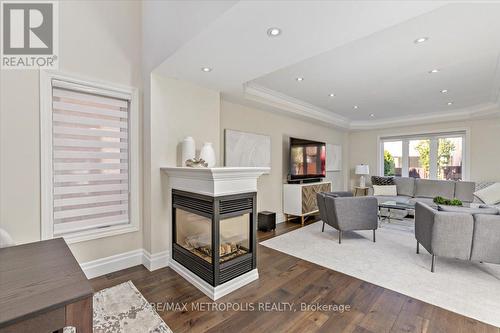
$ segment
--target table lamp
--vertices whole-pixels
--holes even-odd
[[[369,167],[368,165],[360,164],[362,165],[357,165],[355,168],[355,173],[356,175],[360,175],[360,182],[359,186],[362,187],[366,187],[365,179],[365,175],[368,175],[369,173]]]

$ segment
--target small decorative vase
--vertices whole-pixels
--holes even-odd
[[[216,158],[214,149],[212,143],[206,142],[203,146],[200,153],[200,158],[204,160],[207,164],[209,168],[215,166],[216,162]]]
[[[181,166],[183,167],[186,166],[186,161],[195,158],[196,154],[195,142],[193,138],[189,136],[182,141]]]

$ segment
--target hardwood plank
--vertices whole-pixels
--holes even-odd
[[[91,283],[97,291],[131,279],[149,302],[180,302],[189,305],[185,311],[159,311],[160,315],[174,332],[230,332],[326,332],[330,333],[341,332],[377,333],[383,332],[471,332],[500,333],[500,329],[437,307],[398,293],[259,245],[257,249],[259,275],[259,279],[217,301],[213,302],[168,267],[149,273],[144,267],[139,266],[93,279]],[[347,305],[352,308],[348,311],[258,311],[205,311],[191,308],[192,304],[206,303],[219,305],[224,303],[257,304],[266,302],[292,303],[297,307],[300,303],[313,304]],[[300,228],[300,220],[278,224],[275,231],[257,233],[260,241]],[[314,218],[309,218],[306,224],[314,223]]]
[[[427,331],[429,320],[423,318],[413,314],[402,312],[397,318],[394,324],[389,331],[392,333],[401,332],[418,333]]]
[[[358,323],[364,318],[365,314],[355,309],[347,312],[341,313],[335,313],[329,316],[329,318],[320,328],[317,332],[328,333],[338,333],[353,332],[356,328]]]

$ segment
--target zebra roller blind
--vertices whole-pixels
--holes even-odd
[[[115,97],[100,95],[95,91],[87,91],[70,86],[60,85],[53,82],[52,95],[52,148],[53,212],[54,236],[62,235],[91,229],[129,223],[129,187],[129,101],[121,96]]]

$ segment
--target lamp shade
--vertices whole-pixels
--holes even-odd
[[[369,167],[368,165],[360,164],[362,165],[357,165],[355,168],[355,174],[360,175],[368,175],[369,173]]]

